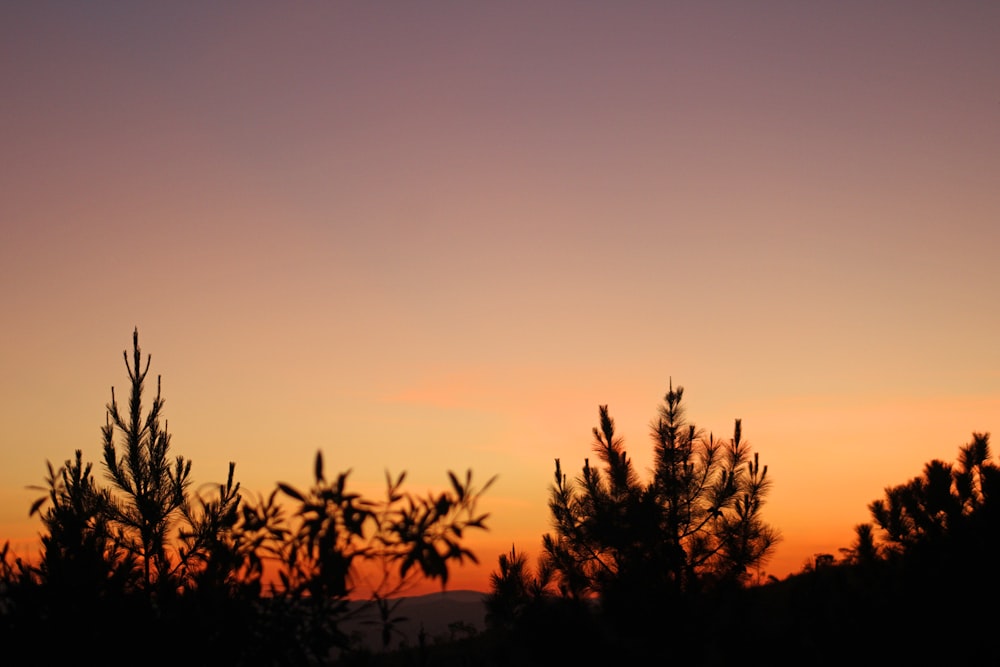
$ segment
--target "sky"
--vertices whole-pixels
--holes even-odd
[[[774,482],[764,515],[784,536],[765,572],[783,578],[820,553],[840,553],[885,487],[905,483],[933,458],[952,461],[973,432],[1000,429],[1000,261],[1000,4],[992,2],[339,2],[42,2],[0,5],[0,372],[0,540],[34,554],[41,526],[27,511],[47,470],[81,450],[99,471],[106,402],[128,386],[122,356],[135,328],[162,386],[173,451],[191,459],[197,483],[218,483],[232,460],[245,492],[267,495],[279,481],[306,487],[317,450],[330,470],[349,470],[357,489],[380,494],[385,472],[408,471],[409,490],[419,494],[447,483],[446,470],[498,478],[481,501],[491,529],[469,540],[482,565],[454,571],[450,587],[484,589],[498,556],[514,545],[534,558],[550,525],[546,502],[556,459],[575,472],[589,455],[599,406],[607,404],[640,472],[653,465],[649,427],[670,384],[684,386],[688,417],[700,427],[728,439],[736,417]]]

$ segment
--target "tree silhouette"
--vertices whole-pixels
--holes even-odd
[[[538,603],[553,592],[550,586],[553,573],[544,563],[537,575],[531,572],[527,557],[523,552],[518,552],[513,545],[509,554],[501,554],[498,559],[498,569],[490,574],[490,593],[484,598],[487,625],[498,628],[512,629],[530,606]]]
[[[130,365],[127,352],[123,353],[130,382],[130,390],[127,414],[121,414],[113,387],[111,401],[107,406],[107,420],[102,430],[104,443],[103,455],[106,472],[114,487],[109,497],[110,518],[116,530],[115,540],[135,558],[141,568],[141,586],[149,592],[156,583],[162,591],[177,586],[173,578],[173,565],[167,553],[168,539],[178,517],[185,507],[190,479],[191,462],[179,456],[172,462],[169,457],[170,439],[165,422],[161,428],[160,415],[163,404],[158,376],[156,393],[148,412],[144,417],[142,401],[144,386],[152,355],[147,356],[144,367],[136,328],[133,334],[133,359]],[[118,451],[115,435],[119,436],[122,452]]]
[[[742,438],[740,420],[736,420],[733,438],[726,443],[704,434],[684,419],[683,388],[671,385],[652,429],[656,464],[649,482],[640,481],[605,405],[599,408],[600,426],[593,429],[593,447],[602,465],[599,469],[586,460],[579,479],[569,482],[558,460],[549,503],[556,532],[543,538],[546,561],[556,574],[561,592],[575,598],[597,593],[606,603],[619,600],[622,607],[655,597],[672,597],[729,582],[746,582],[751,570],[765,563],[780,535],[761,519],[761,509],[770,484],[766,469]]]
[[[35,501],[28,515],[40,514],[43,525],[47,531],[42,537],[42,558],[38,568],[38,576],[54,588],[60,590],[67,599],[80,600],[114,591],[122,592],[132,583],[135,561],[130,553],[121,549],[114,537],[110,516],[111,500],[108,491],[100,488],[92,475],[92,465],[83,463],[82,450],[77,450],[72,461],[68,460],[57,472],[49,463],[47,481],[48,495]]]
[[[866,648],[865,659],[870,662],[922,664],[997,663],[1000,653],[994,642],[980,640],[995,631],[995,601],[1000,595],[1000,585],[995,566],[1000,528],[996,507],[1000,484],[1000,469],[991,458],[989,434],[973,432],[971,441],[960,447],[957,464],[935,459],[925,464],[921,474],[902,484],[885,487],[884,496],[868,504],[873,522],[857,525],[853,545],[841,550],[845,557],[836,565],[805,572],[782,583],[795,598],[791,608],[782,609],[791,634],[816,645],[843,643],[830,657],[830,665],[852,659],[856,643],[842,640],[875,631],[882,637]],[[892,641],[902,637],[922,639],[918,641]]]
[[[904,484],[886,488],[884,498],[873,501],[869,506],[873,520],[881,532],[885,547],[891,554],[916,556],[971,550],[976,553],[985,550],[1000,526],[997,504],[1000,493],[1000,468],[992,461],[988,433],[972,433],[972,441],[960,448],[957,467],[937,459],[926,463],[923,474]]]
[[[737,600],[745,600],[746,586],[772,553],[780,534],[762,519],[762,508],[771,483],[767,471],[742,437],[741,421],[736,419],[733,438],[725,442],[702,432],[684,419],[683,388],[670,384],[658,417],[651,425],[655,463],[646,480],[635,468],[606,405],[599,406],[599,424],[592,430],[596,466],[587,458],[577,479],[568,479],[558,458],[549,503],[554,531],[543,536],[537,576],[528,571],[526,559],[515,550],[499,557],[499,569],[491,576],[491,591],[485,599],[490,627],[501,635],[501,646],[513,642],[532,647],[533,657],[518,652],[513,659],[539,665],[558,661],[586,664],[681,660],[713,665],[725,655],[740,655],[735,649],[748,624],[739,617]],[[723,646],[712,638],[723,632],[733,641]]]
[[[881,557],[882,550],[877,543],[873,526],[869,523],[863,523],[855,526],[855,540],[849,548],[841,549],[844,558],[848,563],[866,566],[878,561]]]

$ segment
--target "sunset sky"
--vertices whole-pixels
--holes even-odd
[[[112,386],[127,391],[123,359],[135,326],[162,382],[174,452],[191,458],[197,482],[221,482],[232,459],[245,490],[268,494],[277,481],[307,485],[317,449],[331,470],[350,469],[358,490],[380,491],[385,469],[410,472],[410,491],[421,492],[444,483],[449,469],[499,478],[482,502],[492,529],[471,542],[483,566],[454,573],[452,588],[483,588],[498,555],[514,544],[534,556],[550,523],[546,502],[555,457],[576,472],[588,455],[600,404],[607,404],[640,471],[652,465],[649,425],[670,383],[684,385],[690,419],[727,438],[737,417],[775,483],[764,515],[785,537],[766,572],[783,578],[817,554],[846,547],[884,487],[910,480],[932,457],[952,461],[973,431],[1000,431],[1000,2],[624,2],[127,3],[6,2],[0,8],[0,538],[34,554],[41,524],[26,515],[49,460],[58,465],[79,449],[100,468],[100,429]]]

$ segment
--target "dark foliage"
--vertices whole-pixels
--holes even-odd
[[[106,487],[97,480],[80,450],[58,470],[49,463],[44,496],[31,506],[30,513],[39,515],[43,524],[42,551],[36,564],[13,557],[6,544],[0,554],[0,640],[8,655],[20,654],[19,664],[54,664],[97,661],[103,664],[288,665],[327,663],[351,658],[351,643],[339,627],[348,614],[366,610],[366,604],[347,604],[362,568],[377,573],[366,582],[386,638],[399,618],[392,597],[420,576],[446,584],[452,567],[476,556],[462,544],[466,531],[486,528],[487,515],[476,511],[477,502],[490,484],[474,488],[470,471],[463,479],[449,472],[449,490],[420,497],[402,491],[405,474],[388,478],[385,498],[368,499],[348,489],[348,472],[327,479],[321,452],[315,457],[313,486],[303,491],[281,482],[267,498],[246,501],[230,464],[227,479],[207,495],[191,491],[191,461],[171,457],[159,381],[152,405],[144,413],[142,399],[150,359],[143,360],[135,331],[131,363],[124,355],[131,387],[127,412],[120,411],[113,389],[103,433]]]
[[[936,459],[926,464],[922,475],[905,484],[885,489],[885,498],[871,502],[869,507],[874,521],[881,531],[887,555],[903,555],[913,559],[933,559],[943,554],[958,552],[992,556],[1000,520],[997,506],[1000,501],[1000,468],[992,461],[988,434],[974,433],[971,442],[960,448],[957,466]]]
[[[545,539],[546,552],[535,573],[517,550],[501,556],[486,598],[493,665],[685,664],[690,665],[998,664],[1000,647],[993,637],[1000,614],[1000,577],[995,566],[1000,540],[996,504],[1000,489],[1000,469],[991,460],[988,435],[977,433],[960,451],[957,466],[932,460],[921,475],[905,484],[887,488],[885,498],[870,504],[874,523],[856,526],[856,538],[838,562],[831,554],[817,555],[816,564],[791,577],[747,586],[746,572],[775,536],[767,528],[749,548],[729,548],[733,535],[751,535],[764,524],[746,520],[760,507],[764,469],[746,453],[739,430],[727,444],[699,437],[693,427],[679,428],[680,391],[668,393],[661,419],[654,426],[657,468],[651,483],[640,483],[604,406],[594,440],[602,468],[586,464],[580,478],[570,484],[558,466],[551,504],[556,534]],[[739,487],[740,464],[746,490],[733,492],[730,479]],[[691,528],[718,531],[706,536]]]
[[[580,477],[570,482],[557,458],[549,505],[555,532],[545,536],[537,573],[530,572],[525,558],[514,550],[501,557],[485,601],[491,628],[515,638],[517,644],[534,646],[533,654],[586,663],[599,656],[620,660],[672,659],[696,651],[702,662],[712,659],[712,644],[691,643],[692,639],[721,630],[714,614],[741,591],[755,570],[766,562],[780,536],[760,517],[770,482],[766,469],[742,438],[741,423],[736,419],[733,438],[725,442],[703,433],[684,419],[683,389],[671,386],[651,430],[656,464],[645,482],[634,468],[606,405],[599,408],[599,426],[593,429],[593,448],[600,466],[585,461]]]
[[[855,540],[838,560],[826,553],[799,574],[755,586],[749,575],[765,561],[778,536],[760,517],[770,479],[743,439],[738,419],[732,440],[719,441],[684,422],[680,388],[670,390],[652,428],[656,465],[647,482],[634,470],[605,405],[593,441],[599,466],[586,461],[579,478],[568,480],[557,460],[550,505],[554,530],[535,569],[516,548],[501,556],[484,601],[489,628],[483,633],[456,621],[446,641],[420,634],[399,645],[399,628],[409,619],[398,595],[417,576],[446,583],[452,567],[475,557],[463,544],[468,530],[485,528],[486,517],[475,508],[485,489],[449,472],[447,491],[417,497],[402,490],[406,475],[387,476],[385,497],[369,498],[350,490],[349,471],[328,477],[321,452],[316,455],[309,489],[281,483],[266,497],[246,498],[230,464],[226,480],[203,492],[192,491],[190,460],[171,456],[160,390],[145,413],[141,401],[149,360],[143,364],[135,334],[132,359],[125,357],[131,388],[127,411],[119,409],[113,393],[104,430],[103,482],[79,450],[58,469],[49,463],[42,496],[29,509],[43,525],[40,558],[28,562],[0,547],[0,645],[21,664],[362,665],[432,665],[531,666],[683,663],[689,665],[998,664],[1000,651],[993,637],[1000,612],[1000,579],[995,566],[1000,540],[1000,469],[992,459],[988,434],[975,433],[954,464],[934,460],[906,484],[886,488],[884,497],[870,504],[872,523],[857,525]],[[364,611],[383,639],[382,651],[356,645],[343,631],[350,616]],[[363,572],[369,601],[351,601]]]
[[[869,504],[873,523],[856,526],[856,537],[840,562],[816,566],[780,582],[753,590],[761,610],[755,621],[762,638],[768,639],[784,660],[806,661],[812,664],[998,664],[1000,648],[994,638],[1000,607],[1000,576],[995,568],[1000,538],[996,505],[1000,488],[1000,470],[991,459],[988,434],[974,433],[970,443],[960,448],[957,466],[936,459],[925,465],[923,474],[903,484],[886,488],[884,497]]]
[[[733,439],[722,441],[701,433],[684,419],[683,388],[670,388],[651,431],[656,462],[650,479],[644,483],[634,469],[605,405],[599,409],[600,425],[594,429],[594,451],[603,466],[594,468],[587,460],[577,481],[569,482],[558,461],[549,504],[556,533],[544,536],[545,561],[554,572],[560,593],[576,598],[598,595],[605,607],[627,610],[652,597],[661,600],[676,598],[703,589],[742,583],[766,561],[778,539],[778,533],[761,519],[762,508],[770,483],[766,469],[742,438],[740,420],[736,420]]]

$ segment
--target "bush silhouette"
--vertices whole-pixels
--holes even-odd
[[[602,465],[599,469],[586,460],[578,480],[568,481],[558,460],[549,504],[556,533],[544,536],[545,557],[555,573],[561,592],[574,597],[596,594],[605,600],[619,596],[631,602],[651,594],[674,596],[704,588],[746,581],[752,570],[766,562],[780,536],[760,517],[770,482],[766,469],[742,438],[741,421],[736,419],[733,439],[723,442],[685,422],[682,387],[670,388],[652,430],[655,459],[651,480],[641,481],[630,460],[606,405],[599,408],[600,426],[593,429],[593,448]]]
[[[684,419],[683,388],[671,385],[651,430],[656,463],[649,480],[643,481],[633,466],[606,406],[599,407],[599,426],[593,429],[593,448],[600,465],[586,461],[578,478],[569,480],[557,458],[549,505],[555,532],[543,537],[543,552],[537,572],[530,572],[525,559],[514,550],[499,558],[499,570],[493,573],[487,608],[492,627],[523,637],[533,637],[542,617],[549,637],[561,627],[551,619],[554,613],[573,620],[563,628],[563,650],[581,640],[589,648],[574,659],[587,661],[613,645],[615,660],[678,656],[675,641],[686,634],[688,640],[705,632],[698,625],[705,617],[705,605],[741,588],[770,556],[780,535],[762,519],[761,512],[770,484],[766,469],[742,438],[741,421],[736,419],[733,439],[724,442],[702,432]],[[594,612],[605,621],[578,636],[567,628],[581,628],[594,621]]]

